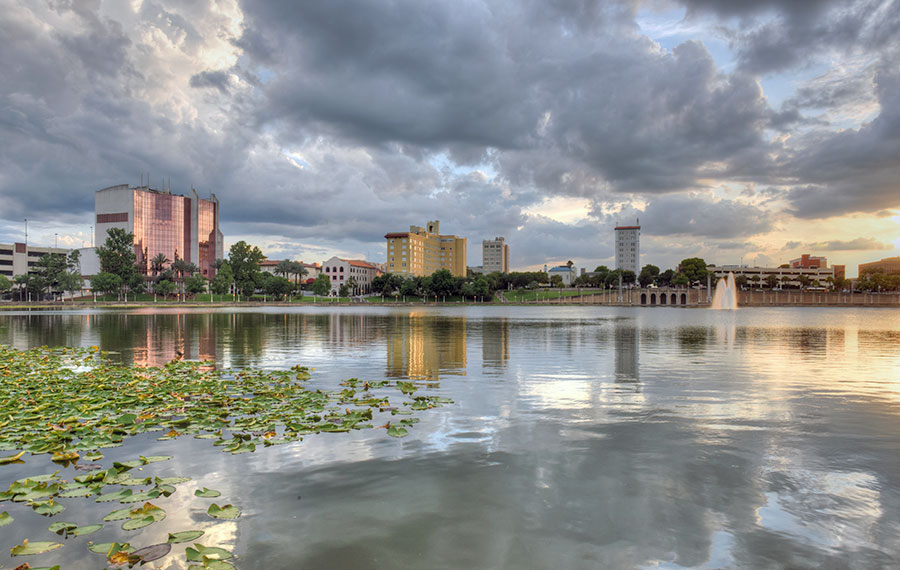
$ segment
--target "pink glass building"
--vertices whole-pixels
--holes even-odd
[[[145,187],[133,187],[123,184],[99,190],[95,195],[95,243],[100,246],[106,241],[107,231],[114,227],[121,228],[134,235],[134,245],[138,267],[146,272],[151,259],[162,253],[172,262],[177,257],[193,263],[200,267],[200,273],[209,278],[215,277],[214,261],[219,258],[224,258],[223,237],[219,224],[219,201],[213,193],[208,199],[202,199],[192,187],[190,196],[178,195]]]

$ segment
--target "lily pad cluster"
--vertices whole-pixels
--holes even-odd
[[[52,462],[84,473],[66,479],[57,472],[16,480],[0,496],[0,500],[29,506],[37,515],[52,517],[66,511],[67,502],[58,499],[90,498],[99,503],[120,504],[100,521],[81,524],[65,521],[53,522],[47,530],[68,539],[95,534],[111,523],[133,532],[166,519],[166,512],[158,503],[176,491],[176,486],[191,479],[184,477],[135,476],[134,469],[172,458],[168,456],[148,456],[103,467],[103,448],[121,446],[129,436],[158,431],[160,441],[187,435],[208,440],[229,454],[253,453],[257,448],[297,441],[307,434],[336,433],[372,428],[373,413],[405,416],[452,402],[446,398],[414,395],[418,388],[415,382],[364,381],[354,378],[342,382],[340,391],[328,392],[308,388],[309,371],[300,365],[284,371],[218,370],[209,363],[174,361],[161,367],[138,367],[112,363],[97,349],[43,348],[21,351],[0,345],[0,451],[13,452],[0,458],[0,465],[23,462],[34,455],[48,455]],[[90,551],[106,556],[110,568],[153,561],[170,554],[173,544],[194,543],[184,551],[191,568],[233,568],[230,551],[194,542],[204,534],[200,529],[169,534],[168,542],[136,549],[129,543],[90,543]],[[27,541],[10,549],[13,556],[35,555],[64,546],[55,541]],[[235,505],[210,503],[207,513],[212,519],[235,520],[242,512]],[[381,425],[391,437],[404,437],[419,418],[405,417]],[[384,390],[398,390],[409,400],[393,406]],[[197,498],[219,498],[220,492],[203,487],[194,493]],[[0,527],[14,523],[14,516],[0,509]]]

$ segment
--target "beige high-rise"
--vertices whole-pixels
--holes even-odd
[[[429,221],[426,228],[411,225],[409,232],[388,233],[384,236],[387,241],[387,257],[386,268],[387,272],[404,275],[419,276],[430,275],[440,269],[447,269],[455,276],[466,277],[467,239],[451,235],[441,235],[439,229],[440,221]]]
[[[509,273],[509,246],[505,244],[503,237],[497,237],[492,240],[483,240],[482,244],[483,250],[483,273],[488,274],[496,272],[505,273]]]

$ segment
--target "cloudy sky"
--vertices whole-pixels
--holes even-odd
[[[120,183],[138,185],[145,172],[155,187],[168,178],[175,193],[218,194],[227,246],[242,238],[260,246],[269,257],[321,261],[334,254],[384,260],[384,234],[440,218],[442,231],[469,237],[469,265],[481,264],[481,240],[503,235],[511,246],[513,269],[573,260],[579,266],[613,265],[613,228],[617,222],[642,224],[642,262],[668,267],[694,254],[716,263],[779,264],[806,252],[826,256],[855,276],[857,263],[900,254],[900,1],[753,0],[609,1],[571,0],[465,0],[193,1],[0,0],[0,242],[22,241],[27,217],[30,244],[79,246],[90,241],[94,190]]]

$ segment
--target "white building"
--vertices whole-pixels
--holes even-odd
[[[321,272],[330,277],[332,294],[337,296],[340,286],[348,283],[351,277],[355,279],[356,285],[355,291],[351,291],[351,294],[362,294],[371,292],[371,284],[375,277],[383,273],[376,265],[362,260],[346,260],[335,256],[322,263]]]
[[[640,225],[635,225],[631,226],[615,226],[616,244],[616,268],[623,271],[628,270],[633,271],[636,275],[640,273]]]
[[[819,286],[826,286],[829,278],[834,278],[835,274],[834,268],[825,268],[815,267],[811,268],[779,267],[751,267],[736,265],[726,265],[722,266],[710,266],[706,269],[715,274],[713,286],[718,278],[725,277],[731,272],[736,277],[743,276],[748,279],[750,287],[758,287],[765,284],[766,277],[773,274],[778,280],[775,288],[780,288],[786,285],[790,287],[797,287],[801,286],[800,275],[804,276],[811,282],[818,282]]]
[[[0,275],[5,275],[11,282],[15,276],[34,272],[33,268],[41,257],[47,254],[60,255],[67,256],[71,250],[62,248],[39,247],[23,244],[25,243],[16,243],[14,244],[0,244]]]
[[[549,269],[548,275],[551,280],[554,275],[558,275],[562,280],[563,285],[567,287],[572,285],[572,284],[576,278],[576,266],[569,267],[568,265],[561,265]]]
[[[497,237],[492,240],[483,240],[482,244],[483,250],[483,257],[482,272],[486,274],[495,273],[509,273],[509,246],[505,244],[503,237]]]

